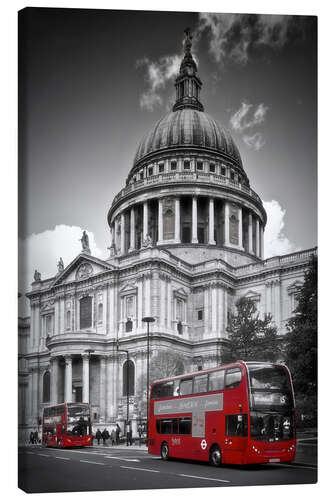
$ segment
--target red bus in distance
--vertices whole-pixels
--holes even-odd
[[[219,367],[154,382],[151,387],[149,406],[149,428],[148,453],[161,456],[164,461],[170,457],[205,461],[209,461],[216,466],[223,464],[252,464],[282,462],[290,462],[294,460],[296,451],[295,404],[291,377],[288,368],[281,364],[239,361]]]
[[[50,447],[58,447],[60,448],[82,446],[92,446],[92,440],[91,412],[89,404],[85,403],[64,403],[57,405],[44,408],[42,428],[42,445]]]

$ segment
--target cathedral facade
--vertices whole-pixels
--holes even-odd
[[[200,99],[201,82],[191,51],[191,40],[187,35],[183,60],[175,83],[176,95],[173,110],[161,119],[140,143],[124,187],[115,197],[108,213],[108,222],[111,234],[110,257],[103,261],[90,254],[88,235],[82,235],[82,252],[66,267],[59,261],[57,275],[44,281],[36,271],[29,296],[31,310],[30,318],[19,322],[19,438],[23,440],[40,425],[43,407],[62,402],[81,401],[91,403],[95,427],[111,427],[118,422],[123,429],[128,410],[134,436],[138,425],[146,416],[145,376],[147,365],[147,324],[141,320],[148,316],[155,320],[150,325],[150,360],[160,352],[176,353],[182,358],[185,372],[217,366],[229,348],[227,329],[228,316],[240,296],[254,300],[261,317],[271,312],[279,335],[285,334],[285,325],[295,309],[295,294],[303,281],[304,272],[315,249],[264,259],[264,234],[267,217],[260,197],[250,186],[238,149],[229,133],[205,111]]]

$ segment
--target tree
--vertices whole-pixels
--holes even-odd
[[[149,385],[151,385],[154,381],[183,374],[185,372],[184,363],[184,358],[176,352],[172,351],[161,351],[151,357],[149,367]],[[142,401],[146,400],[147,374],[145,373],[138,379],[138,392]],[[146,414],[145,401],[141,411]]]
[[[236,302],[236,313],[229,316],[227,330],[229,334],[230,348],[230,352],[229,359],[223,361],[234,361],[240,359],[258,361],[275,361],[280,353],[279,340],[276,333],[276,328],[272,323],[272,314],[266,314],[264,319],[260,319],[255,303],[251,300],[243,297]]]
[[[316,422],[317,410],[317,281],[318,265],[316,257],[312,257],[308,267],[305,272],[304,277],[304,282],[297,294],[298,303],[294,311],[294,316],[290,318],[287,324],[286,347],[286,362],[292,374],[296,400],[296,407],[299,414],[311,415],[314,423]]]

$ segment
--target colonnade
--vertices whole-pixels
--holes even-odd
[[[264,240],[263,236],[264,226],[260,219],[254,212],[239,205],[228,201],[222,201],[213,197],[205,197],[193,195],[191,199],[191,236],[190,241],[185,241],[181,233],[184,197],[159,198],[155,200],[147,200],[121,212],[119,216],[114,220],[111,229],[112,246],[122,255],[133,251],[137,248],[136,241],[136,233],[138,225],[138,217],[137,208],[142,206],[142,217],[140,229],[142,236],[141,246],[152,244],[162,245],[169,243],[176,244],[185,243],[198,244],[198,199],[205,199],[208,204],[208,213],[207,236],[205,244],[212,245],[218,245],[215,237],[217,229],[221,231],[224,246],[241,250],[245,249],[255,256],[263,258],[264,254]],[[172,233],[173,237],[166,237],[165,230],[166,219],[164,202],[166,201],[172,204],[172,214],[174,218]],[[156,212],[150,208],[151,201],[155,201],[157,205],[157,233],[156,238],[152,238],[151,229],[149,222]],[[216,202],[223,204],[223,209],[220,213],[216,213]],[[246,238],[243,234],[244,223],[246,230]],[[126,243],[126,234],[130,235]],[[124,216],[129,210],[129,217]],[[231,227],[234,220],[234,228]]]

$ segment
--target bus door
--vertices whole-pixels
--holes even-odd
[[[243,459],[245,450],[246,452],[248,431],[248,414],[225,414],[225,434],[222,453],[222,462],[228,463],[241,464]]]

